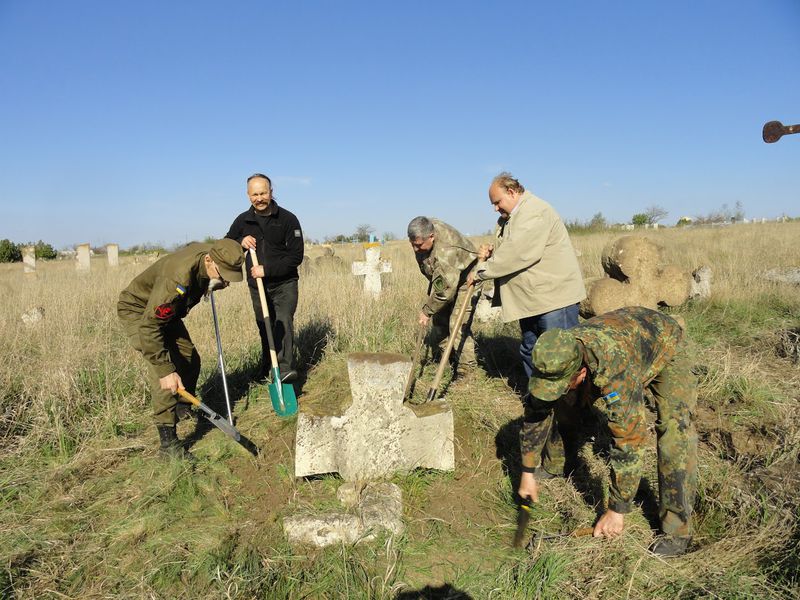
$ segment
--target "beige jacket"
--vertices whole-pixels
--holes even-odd
[[[481,280],[494,279],[496,291],[494,303],[502,305],[502,321],[507,322],[542,314],[580,302],[587,296],[577,259],[566,229],[558,214],[550,205],[526,190],[522,195],[516,208],[508,219],[500,219],[495,234],[496,240],[492,256],[478,268],[476,279]]]

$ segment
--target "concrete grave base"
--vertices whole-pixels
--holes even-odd
[[[371,483],[355,482],[347,482],[340,487],[337,494],[343,504],[355,512],[335,512],[320,514],[310,514],[294,515],[284,519],[283,528],[289,542],[294,545],[308,545],[323,547],[335,544],[353,544],[372,541],[383,532],[393,535],[401,535],[405,528],[402,518],[402,493],[399,487],[394,484],[386,482]]]

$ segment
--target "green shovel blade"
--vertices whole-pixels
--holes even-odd
[[[289,417],[297,413],[298,407],[294,387],[290,384],[281,383],[279,368],[272,368],[272,369],[272,382],[268,384],[269,392],[273,408],[278,416],[283,417]]]

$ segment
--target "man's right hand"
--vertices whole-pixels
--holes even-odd
[[[423,312],[420,312],[418,316],[418,323],[420,327],[427,327],[428,323],[429,323],[430,317]]]
[[[521,498],[530,498],[534,502],[538,502],[538,485],[533,473],[523,472],[522,471],[518,493]]]
[[[256,240],[254,236],[248,235],[243,238],[241,245],[245,250],[254,249],[256,248]]]
[[[178,389],[185,389],[181,379],[177,372],[173,372],[166,376],[159,379],[160,387],[163,390],[169,390],[172,394],[176,394]]]
[[[492,254],[494,248],[492,244],[483,244],[479,247],[477,255],[479,260],[484,261],[488,259]]]

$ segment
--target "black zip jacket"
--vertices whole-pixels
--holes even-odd
[[[293,279],[298,279],[298,268],[304,257],[304,244],[302,232],[299,222],[295,215],[289,211],[278,206],[274,199],[270,203],[269,214],[264,218],[257,215],[253,207],[237,216],[225,237],[241,242],[246,236],[251,235],[256,239],[256,251],[259,263],[264,266],[265,276],[264,281],[267,286]],[[251,260],[249,250],[246,254],[246,264],[248,284],[252,287],[256,287],[256,281],[250,276]]]

